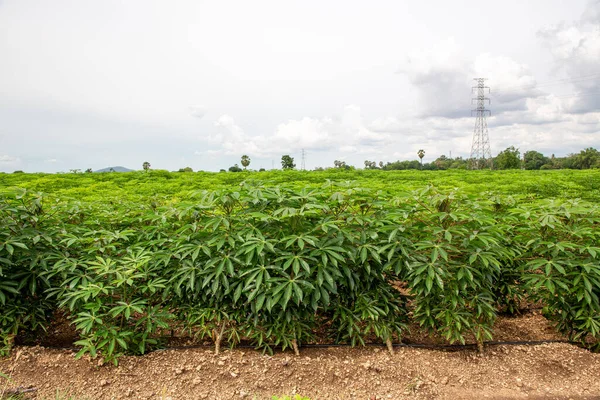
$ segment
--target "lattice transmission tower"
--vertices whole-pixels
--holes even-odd
[[[486,88],[489,94],[490,88],[484,85],[486,78],[475,78],[477,85],[472,88],[472,91],[477,90],[477,97],[471,100],[476,102],[477,108],[471,111],[476,114],[476,118],[473,136],[471,151],[469,160],[470,168],[475,169],[492,168],[493,164],[490,146],[486,116],[491,115],[491,111],[486,108],[486,100],[489,105],[490,99],[485,96]]]
[[[302,149],[301,155],[302,153],[301,162],[301,170],[305,170],[306,168],[306,154],[305,149]]]

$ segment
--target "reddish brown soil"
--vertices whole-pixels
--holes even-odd
[[[0,359],[0,371],[12,375],[10,387],[31,385],[37,388],[37,399],[55,398],[56,392],[77,395],[79,399],[268,399],[273,395],[290,395],[296,393],[315,399],[484,399],[600,399],[600,356],[569,344],[555,343],[533,346],[490,346],[482,357],[469,350],[453,352],[398,347],[392,357],[384,348],[342,348],[302,349],[299,358],[288,352],[270,356],[248,349],[227,350],[215,356],[209,348],[158,351],[142,357],[122,357],[119,367],[100,365],[98,360],[74,360],[72,351],[31,347],[17,347],[9,358]],[[558,338],[540,315],[531,314],[521,318],[500,318],[495,331],[495,340],[537,340]],[[414,334],[412,340],[427,338]]]

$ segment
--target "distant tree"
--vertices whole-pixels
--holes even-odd
[[[600,168],[600,152],[594,148],[590,147],[583,150],[578,154],[575,157],[574,163],[574,167],[579,169]]]
[[[244,171],[237,165],[239,164],[235,164],[234,166],[229,167],[229,171],[232,172],[239,172]]]
[[[144,171],[148,171],[150,169],[151,165],[149,162],[145,161],[143,164],[143,169]]]
[[[220,169],[219,171],[220,173],[227,172],[225,169]]]
[[[334,161],[334,167],[336,168],[345,169],[347,166],[345,161],[335,160]]]
[[[449,167],[449,169],[467,169],[468,165],[468,160],[464,159],[461,157],[456,157],[451,163]]]
[[[419,149],[417,153],[418,157],[420,158],[421,167],[422,169],[423,162],[423,158],[425,155],[425,151],[423,149]]]
[[[383,170],[413,170],[421,169],[425,170],[448,169],[467,169],[468,161],[459,156],[453,159],[445,156],[440,156],[435,162],[422,164],[417,160],[406,161],[408,160],[389,162],[382,166]]]
[[[92,173],[93,172],[92,168],[89,168],[85,170],[85,173]]]
[[[79,169],[70,169],[70,172],[76,174],[81,173],[81,170]]]
[[[377,163],[376,161],[372,161],[366,160],[364,161],[365,169],[377,169]]]
[[[266,171],[265,168],[261,168],[260,167],[259,172],[265,172]]]
[[[494,161],[494,165],[496,168],[501,170],[506,169],[519,169],[521,166],[520,151],[513,146],[511,146],[506,149],[497,155]]]
[[[15,174],[21,174],[25,172],[21,170],[20,170],[16,170],[12,173]]]
[[[380,161],[379,164],[379,168],[383,169],[384,165],[383,161]]]
[[[110,172],[115,172],[114,168],[111,167],[109,171]]]
[[[248,155],[243,155],[241,158],[241,163],[245,170],[250,164],[251,160]]]
[[[436,159],[433,163],[435,165],[435,169],[443,170],[448,169],[449,165],[450,165],[451,161],[449,158],[444,155],[442,155]]]
[[[526,151],[523,158],[524,164],[524,168],[528,170],[538,170],[544,165],[550,163],[550,158],[546,157],[541,153],[536,151]]]
[[[394,162],[389,162],[385,165],[384,169],[387,170],[402,170],[415,169],[419,169],[421,168],[421,164],[417,160],[407,161],[408,160],[400,161],[399,160]]]
[[[180,172],[193,172],[193,169],[190,167],[184,167],[186,168],[181,168],[177,171]]]
[[[334,163],[334,168],[337,168],[347,170],[353,170],[356,168],[353,166],[349,165],[344,161],[339,160],[335,160]],[[371,165],[371,162],[369,162],[369,165]]]
[[[296,164],[294,164],[294,158],[288,155],[283,155],[281,160],[282,168],[285,170],[293,170],[296,166]]]

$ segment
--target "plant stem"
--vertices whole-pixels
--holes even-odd
[[[221,328],[219,333],[218,334],[216,330],[213,330],[213,334],[215,337],[215,353],[217,356],[220,352],[220,349],[221,343],[225,328],[225,322],[221,322]]]
[[[483,355],[484,353],[484,346],[483,341],[479,340],[477,340],[477,346],[479,355]]]
[[[394,354],[394,350],[391,339],[389,336],[385,341],[387,348],[391,356],[395,355]]]

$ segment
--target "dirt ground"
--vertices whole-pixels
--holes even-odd
[[[35,386],[37,399],[55,399],[56,393],[76,395],[79,399],[269,399],[274,395],[300,394],[315,399],[572,399],[600,399],[600,356],[564,342],[530,346],[489,346],[482,357],[470,350],[448,351],[399,347],[392,357],[384,347],[351,348],[337,347],[302,349],[299,358],[289,351],[271,356],[249,349],[226,350],[215,356],[210,348],[173,349],[154,352],[142,357],[123,357],[118,367],[102,365],[96,360],[85,359],[75,360],[71,351],[39,347],[17,347],[9,358],[0,359],[0,371],[10,374],[13,380],[8,387]],[[541,316],[533,314],[524,317],[499,319],[496,330],[495,340],[527,340],[556,339],[556,335]],[[411,340],[424,339],[414,336]]]

